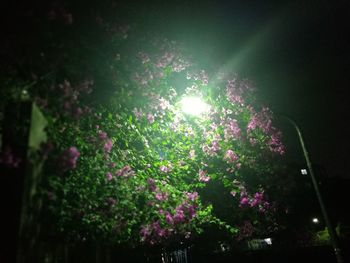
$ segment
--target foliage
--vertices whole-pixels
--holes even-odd
[[[208,73],[190,60],[179,43],[147,34],[141,34],[128,25],[118,24],[96,15],[88,34],[76,36],[74,32],[84,32],[85,25],[73,25],[77,21],[66,9],[54,7],[49,13],[49,27],[60,28],[57,34],[43,34],[42,38],[58,43],[44,53],[54,62],[47,66],[52,73],[45,79],[41,78],[27,91],[44,111],[49,122],[48,131],[50,143],[42,147],[43,157],[48,158],[46,167],[47,181],[43,189],[47,196],[47,201],[57,232],[71,240],[102,240],[114,244],[163,244],[188,238],[202,231],[207,225],[216,225],[239,240],[271,231],[275,228],[274,215],[275,203],[267,198],[269,193],[268,185],[275,175],[272,163],[280,158],[284,151],[279,132],[272,124],[272,112],[257,101],[252,83],[228,72]],[[181,111],[181,99],[188,96],[201,98],[208,105],[208,110],[199,116],[192,116]],[[60,22],[69,32],[69,37],[61,38],[65,30],[59,27]],[[43,63],[35,68],[40,73],[47,65]],[[55,52],[63,49],[63,55],[59,56]]]

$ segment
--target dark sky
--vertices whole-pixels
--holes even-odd
[[[259,95],[276,111],[287,114],[295,120],[302,129],[313,162],[324,167],[330,176],[344,176],[350,178],[347,168],[349,143],[349,107],[347,91],[350,79],[349,52],[350,42],[347,38],[350,32],[349,20],[350,10],[348,1],[235,1],[176,1],[172,4],[168,1],[151,1],[140,5],[134,4],[131,13],[137,17],[141,23],[169,35],[169,37],[179,39],[191,46],[204,65],[229,68],[254,81],[259,91]],[[302,161],[300,147],[292,127],[286,123],[283,128],[288,136],[288,148],[297,153]]]

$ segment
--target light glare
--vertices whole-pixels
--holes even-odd
[[[181,110],[185,113],[196,116],[202,115],[201,114],[206,112],[209,110],[209,106],[198,97],[184,97],[180,102],[181,106]]]

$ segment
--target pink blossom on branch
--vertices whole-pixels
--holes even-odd
[[[183,210],[183,207],[182,206],[178,206],[176,209],[176,212],[173,218],[174,219],[174,223],[179,224],[177,223],[181,223],[185,221],[185,214]]]
[[[156,191],[157,187],[156,186],[155,180],[151,178],[148,178],[147,181],[149,191],[153,192]]]
[[[203,145],[202,148],[203,151],[206,155],[213,156],[217,155],[217,153],[220,149],[220,147],[218,141],[219,140],[214,140],[212,141],[210,146],[207,145]]]
[[[172,167],[163,165],[159,167],[159,170],[164,173],[167,173],[171,171],[171,168]]]
[[[168,194],[164,192],[158,192],[157,194],[156,192],[155,198],[159,201],[164,201],[168,199]]]
[[[106,177],[107,181],[111,181],[113,178],[113,177],[112,173],[108,172],[106,175]]]
[[[141,109],[135,108],[134,107],[133,112],[137,120],[139,120],[143,115],[143,113]]]
[[[72,146],[64,151],[61,156],[61,164],[64,171],[70,170],[76,168],[76,163],[80,154],[76,147]]]
[[[150,124],[152,124],[153,123],[155,119],[153,114],[149,113],[147,115],[147,119]]]
[[[191,201],[195,201],[198,197],[198,195],[199,197],[198,192],[187,192],[185,193],[189,200]]]
[[[249,205],[250,201],[247,197],[245,197],[245,196],[241,198],[240,201],[240,207],[244,207]]]
[[[253,114],[247,126],[247,132],[249,132],[258,128],[259,128],[266,134],[270,133],[272,128],[272,122],[271,111],[266,107],[264,107],[261,112],[253,112]]]
[[[229,149],[225,154],[224,159],[227,163],[233,163],[237,161],[238,159],[238,157],[236,153]]]
[[[278,154],[283,155],[285,152],[285,147],[281,141],[280,139],[281,135],[281,133],[279,132],[274,131],[274,132],[271,136],[270,140],[267,143],[271,151],[273,152],[280,153]]]
[[[202,182],[208,182],[210,180],[210,176],[207,176],[206,174],[207,172],[203,170],[199,170],[199,181]]]
[[[239,138],[241,130],[238,125],[237,120],[233,119],[235,120],[231,120],[226,123],[224,131],[224,137],[227,142],[230,138],[231,139],[235,140]]]
[[[167,223],[167,224],[172,225],[174,224],[174,220],[172,215],[168,212],[167,211],[165,215],[165,219]]]
[[[117,176],[122,177],[129,177],[135,175],[135,171],[132,170],[130,166],[127,165],[117,171],[116,174]]]
[[[102,131],[98,131],[98,135],[99,139],[104,140],[106,140],[108,138],[107,133]]]
[[[107,155],[108,152],[109,154],[112,148],[113,144],[113,143],[112,139],[107,139],[107,140],[104,145],[103,147],[104,151]]]

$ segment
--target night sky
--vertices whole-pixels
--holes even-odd
[[[350,10],[348,1],[303,0],[285,1],[234,1],[215,0],[211,1],[186,0],[170,1],[159,0],[145,1],[128,0],[124,2],[116,1],[130,22],[135,22],[136,26],[140,26],[167,36],[171,39],[179,40],[192,50],[198,62],[211,70],[225,68],[235,71],[242,77],[248,78],[256,84],[258,94],[274,111],[286,114],[293,118],[301,127],[313,161],[317,165],[324,167],[330,176],[341,176],[350,178],[347,168],[349,143],[348,134],[349,106],[347,93],[350,77],[349,61],[350,57],[348,36],[350,27],[349,18]],[[286,124],[282,124],[287,141],[287,147],[299,161],[303,160],[298,140],[292,126]],[[12,13],[16,11],[16,3],[11,1],[11,9],[5,12],[7,22],[16,23],[16,17],[12,18]],[[83,8],[87,1],[72,1],[73,5]],[[11,32],[11,24],[2,24],[6,32]],[[17,26],[21,26],[18,21]]]
[[[347,91],[350,78],[350,57],[348,36],[350,32],[350,22],[348,21],[350,10],[348,1],[312,1],[176,1],[172,4],[167,1],[153,1],[146,4],[131,4],[130,16],[135,16],[139,23],[159,31],[173,38],[183,41],[194,50],[195,55],[206,67],[231,68],[243,77],[251,79],[256,85],[260,96],[274,111],[286,114],[295,120],[301,128],[313,162],[317,166],[321,166],[329,176],[340,176],[350,178],[347,168],[349,143],[349,107]],[[287,146],[297,162],[303,161],[302,153],[294,129],[291,125],[282,122],[283,131],[286,135]]]

